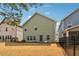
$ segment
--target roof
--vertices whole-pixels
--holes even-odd
[[[69,17],[76,12],[79,11],[79,8],[75,9],[77,10],[71,12],[70,14],[63,18],[63,20],[61,20],[59,27],[59,29],[63,21]]]
[[[5,17],[0,23],[0,25],[7,19],[12,22],[13,20],[12,21],[10,17]],[[18,27],[22,28],[23,27],[19,25]],[[13,26],[13,25],[12,24],[12,26]]]
[[[78,25],[71,27],[64,30],[67,31],[73,29],[77,27],[79,27],[79,25]]]
[[[62,20],[65,20],[66,19],[73,14],[78,11],[79,11],[79,8],[78,8],[73,11],[67,16]]]
[[[36,12],[36,13],[31,16],[23,25],[23,26],[30,20],[36,15],[39,15],[44,17],[56,23],[56,21],[49,18],[48,17]]]
[[[5,17],[0,23],[1,24],[7,19],[10,21],[13,21],[9,19],[11,18],[8,17]]]
[[[23,27],[21,26],[17,26],[21,28]]]

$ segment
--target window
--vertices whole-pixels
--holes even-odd
[[[1,40],[1,35],[0,38]]]
[[[9,40],[9,36],[8,34],[8,38]]]
[[[33,40],[36,40],[36,37],[34,35]]]
[[[47,40],[51,39],[50,38],[49,34],[48,36],[47,34]]]
[[[37,30],[37,28],[34,29]]]
[[[30,36],[30,40],[32,40],[32,36]]]
[[[29,36],[27,36],[27,40],[29,40]]]
[[[72,27],[72,25],[68,25],[68,29],[70,27]]]
[[[3,42],[4,40],[4,36],[2,36],[3,38]]]
[[[5,39],[7,39],[7,36],[5,36]]]
[[[69,21],[67,24],[67,28],[72,27],[72,22]]]
[[[6,31],[8,31],[8,28],[6,26]]]
[[[28,29],[25,29],[25,33],[27,30]]]
[[[12,38],[11,34],[10,36],[10,40]]]
[[[43,35],[40,35],[40,40],[42,43],[43,39]]]

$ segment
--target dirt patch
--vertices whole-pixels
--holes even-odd
[[[55,43],[48,44],[47,42],[47,44],[45,43],[46,44],[41,43],[43,44],[39,43],[8,43],[6,46],[6,43],[0,43],[0,55],[5,56],[61,56],[65,55],[65,53],[63,49],[59,44]],[[9,44],[9,45],[8,46],[8,44]]]

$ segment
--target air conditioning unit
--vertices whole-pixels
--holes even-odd
[[[46,43],[49,41],[44,41]]]

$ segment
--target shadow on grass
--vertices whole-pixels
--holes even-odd
[[[10,42],[5,42],[5,46],[49,46],[53,43],[22,43]]]

